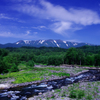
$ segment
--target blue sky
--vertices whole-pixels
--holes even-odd
[[[2,44],[10,42],[11,43],[15,42],[19,40],[30,40],[49,39],[59,39],[69,41],[82,42],[100,45],[100,0],[0,0],[0,43]]]

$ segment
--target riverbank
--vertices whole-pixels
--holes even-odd
[[[46,84],[43,86],[47,86],[47,84],[49,81],[53,81],[58,80],[59,83],[59,79],[63,79],[61,78],[68,79],[65,77],[69,77],[68,75],[70,75],[70,77],[77,77],[77,78],[82,76],[80,74],[85,73],[90,70],[87,68],[68,66],[64,66],[63,64],[61,68],[61,66],[48,66],[50,67],[43,66],[37,65],[39,66],[35,66],[34,69],[27,71],[22,71],[15,73],[10,73],[9,75],[7,74],[1,76],[4,76],[0,78],[5,78],[0,80],[3,80],[1,85],[2,89],[5,88],[6,88],[7,91],[7,88],[15,88],[15,87],[17,88],[30,85],[35,84],[41,84],[39,83]],[[59,100],[66,99],[64,100],[68,99],[66,100],[81,99],[82,97],[82,100],[99,100],[98,97],[99,99],[100,91],[100,82],[87,82],[81,81],[83,82],[79,81],[81,82],[77,81],[80,83],[75,83],[60,87],[62,88],[60,89],[49,91],[47,93],[43,93],[39,91],[38,96],[35,96],[28,99],[31,100],[49,100],[47,99],[54,100]],[[16,78],[16,74],[20,74],[18,75],[17,76],[24,77],[21,75],[25,75],[24,74],[29,76],[30,75],[34,75],[32,74],[38,75],[38,74],[42,76],[39,76],[42,80],[27,82],[14,84],[14,83],[18,77]],[[89,93],[88,92],[91,90],[92,88],[92,92],[90,93]],[[95,78],[94,75],[92,78]],[[94,68],[92,69],[96,69],[98,68]],[[8,82],[9,84],[5,83]],[[90,79],[92,77],[88,78]],[[84,90],[89,90],[86,92],[87,91]],[[47,87],[50,88],[52,87]],[[35,77],[37,77],[36,75]],[[22,82],[21,80],[20,82]],[[73,94],[74,92],[74,96]],[[43,74],[40,74],[41,73]],[[65,74],[66,73],[68,74]],[[7,77],[8,76],[10,77]],[[94,99],[95,98],[97,99]]]
[[[99,81],[97,82],[84,82],[71,84],[67,86],[63,86],[59,89],[51,91],[41,94],[40,95],[29,98],[28,100],[100,100],[100,83]]]
[[[64,66],[66,65],[56,66],[49,66],[39,65],[35,65],[33,69],[27,70],[23,70],[19,72],[15,72],[6,74],[0,75],[0,82],[1,86],[0,88],[11,88],[22,86],[26,86],[28,85],[35,84],[43,82],[51,81],[53,80],[60,79],[71,76],[74,76],[86,71],[88,71],[88,69],[78,67]],[[2,86],[3,84],[3,87]]]

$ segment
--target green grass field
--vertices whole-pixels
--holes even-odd
[[[14,84],[18,83],[22,83],[35,81],[39,81],[44,80],[44,75],[46,77],[47,76],[51,77],[52,75],[61,77],[62,76],[68,76],[69,78],[70,74],[64,72],[60,72],[64,69],[60,68],[55,68],[53,67],[49,68],[51,67],[48,67],[44,68],[35,68],[27,70],[25,70],[17,72],[12,72],[7,74],[1,75],[0,74],[0,79],[13,78],[16,80],[12,83],[16,83]],[[53,71],[60,71],[58,72],[51,72]]]

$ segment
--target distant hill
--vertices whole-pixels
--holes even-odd
[[[86,46],[87,45],[92,46],[92,44],[84,43],[73,42],[67,41],[57,40],[49,39],[47,40],[21,40],[14,43],[0,44],[0,48],[13,47],[20,47],[24,46],[37,47],[44,47],[42,46],[47,47],[56,47],[63,48],[67,49],[71,47],[77,47]]]

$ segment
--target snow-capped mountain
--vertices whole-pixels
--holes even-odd
[[[72,42],[68,41],[56,40],[51,39],[47,40],[21,40],[14,43],[10,43],[2,45],[1,43],[0,46],[1,48],[10,47],[19,47],[26,46],[39,47],[45,46],[46,47],[53,47],[66,48],[66,49],[72,47],[80,47],[86,45],[90,45],[92,44],[84,43]]]

